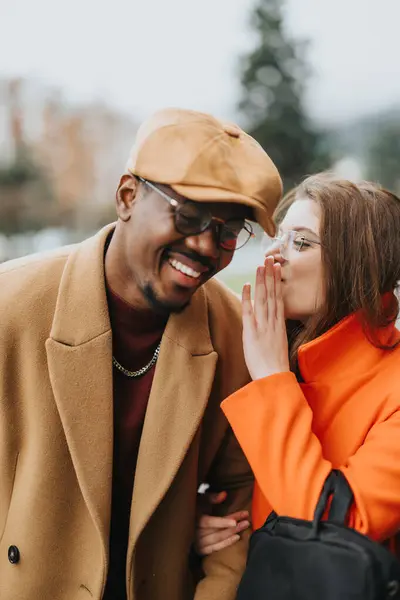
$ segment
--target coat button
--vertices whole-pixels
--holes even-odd
[[[8,559],[11,564],[17,564],[20,560],[20,552],[17,546],[13,545],[8,548]]]
[[[394,580],[388,582],[387,587],[388,597],[395,597],[399,591],[400,588],[399,583],[398,581]]]

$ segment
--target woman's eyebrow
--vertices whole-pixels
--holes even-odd
[[[308,227],[304,226],[294,226],[288,228],[287,231],[289,230],[301,232],[308,232],[317,237],[319,237],[317,233],[312,229]],[[285,232],[280,226],[279,231],[279,233],[285,233]]]

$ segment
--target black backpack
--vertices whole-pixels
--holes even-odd
[[[346,526],[346,518],[354,496],[344,475],[339,471],[332,471],[325,483],[312,521],[278,516],[272,512],[263,527],[255,531],[251,537],[246,569],[238,589],[237,600],[400,600],[400,562],[382,545]],[[327,520],[321,521],[331,497],[331,504]]]

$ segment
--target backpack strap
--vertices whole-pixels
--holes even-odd
[[[335,472],[331,471],[327,477],[324,483],[314,514],[313,523],[315,527],[319,524],[327,508],[329,499],[334,489],[336,478]]]
[[[353,499],[353,493],[345,477],[341,471],[337,470],[332,470],[327,477],[320,495],[315,511],[311,529],[309,539],[317,539],[318,533],[319,525],[328,506],[330,497],[332,499],[328,515],[328,521],[345,526],[348,511]]]
[[[331,472],[334,474],[334,484],[332,500],[328,516],[328,521],[341,525],[346,525],[347,518],[349,510],[353,501],[353,493],[349,484],[344,474],[340,470],[335,470]]]
[[[353,501],[353,493],[347,480],[343,473],[338,470],[332,470],[327,477],[320,495],[314,514],[310,536],[310,539],[317,536],[318,527],[327,508],[330,498],[332,498],[327,521],[342,525],[346,524],[348,512]],[[263,527],[272,528],[278,516],[275,511],[271,511]]]

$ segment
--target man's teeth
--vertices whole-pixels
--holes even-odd
[[[169,262],[173,268],[179,271],[188,276],[196,279],[200,277],[201,273],[196,271],[188,266],[183,264],[175,259],[169,259]]]

